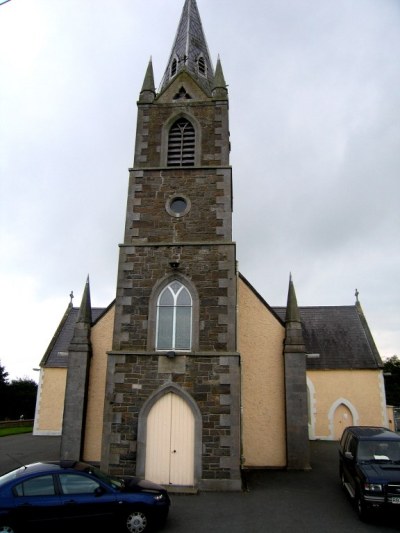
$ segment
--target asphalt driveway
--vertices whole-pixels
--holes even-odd
[[[380,532],[389,533],[400,530],[400,508],[397,518],[385,521],[379,520],[366,525],[360,521],[340,485],[338,476],[337,443],[321,441],[310,442],[312,471],[306,472],[293,472],[269,470],[248,472],[244,477],[244,491],[236,493],[202,493],[198,495],[172,495],[171,513],[166,526],[163,531],[167,533],[203,533],[207,531],[214,533],[264,533],[268,532],[289,533],[339,533]],[[55,460],[59,458],[60,437],[34,437],[29,434],[0,438],[0,474],[24,464],[44,459]]]

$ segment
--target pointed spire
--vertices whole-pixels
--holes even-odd
[[[213,97],[226,99],[228,91],[223,72],[221,61],[219,55],[218,58],[217,63],[215,71],[213,89],[212,93]]]
[[[305,353],[305,346],[300,315],[292,276],[290,275],[288,294],[286,313],[285,322],[286,322],[285,326],[286,332],[284,344],[284,351],[287,352]]]
[[[142,88],[140,94],[139,102],[148,102],[150,103],[154,101],[156,93],[155,85],[154,80],[154,75],[153,71],[152,58],[150,58],[146,72]]]
[[[86,282],[81,304],[77,321],[79,323],[92,324],[92,314],[91,305],[90,290],[89,275]]]
[[[310,470],[310,457],[308,427],[308,419],[306,369],[306,349],[302,330],[302,326],[292,276],[290,275],[286,315],[284,350],[284,358],[286,413],[286,423],[287,469],[298,470]]]
[[[162,80],[159,93],[163,91],[170,81],[173,78],[180,72],[185,70],[192,75],[209,95],[214,84],[213,80],[214,72],[197,5],[196,0],[185,0],[185,2],[175,39],[165,73]]]
[[[287,303],[286,314],[286,319],[285,317],[286,322],[296,322],[300,323],[301,321],[297,301],[294,285],[291,273],[290,275],[289,286]]]

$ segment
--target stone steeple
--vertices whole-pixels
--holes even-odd
[[[86,282],[82,299],[81,305],[79,311],[79,315],[76,323],[89,324],[89,326],[92,322],[92,311],[91,307],[90,286],[89,277],[88,275]]]
[[[150,103],[154,101],[156,93],[154,81],[154,75],[153,70],[152,59],[150,59],[145,76],[139,99],[140,102],[146,102]]]
[[[286,325],[285,352],[288,351],[292,352],[296,351],[300,353],[305,353],[304,339],[302,333],[301,321],[297,301],[295,290],[292,278],[290,275],[287,304],[285,321]]]
[[[75,326],[73,336],[68,351],[68,369],[65,398],[61,450],[61,459],[79,460],[82,456],[84,431],[86,412],[87,392],[89,376],[90,362],[92,353],[91,340],[92,309],[91,309],[90,286],[88,276],[85,286],[77,320]]]
[[[101,465],[104,470],[152,478],[161,484],[194,487],[204,490],[238,490],[241,486],[240,458],[240,355],[237,350],[237,302],[236,247],[232,239],[232,170],[230,165],[229,110],[226,85],[220,62],[215,77],[199,14],[195,0],[186,0],[165,74],[158,94],[154,95],[153,69],[149,63],[139,97],[134,162],[130,169],[124,241],[120,246],[112,349],[108,354],[108,364]],[[158,451],[152,452],[153,443],[171,442],[170,432],[181,425],[179,411],[174,408],[160,438],[153,439],[153,431],[148,424],[150,409],[159,409],[166,394],[181,398],[187,412],[186,429],[179,430],[177,438],[183,441],[171,451],[167,446],[161,447],[167,454],[153,463],[149,458],[158,456]],[[173,314],[165,320],[164,301],[171,296],[173,301],[169,308]],[[215,415],[207,426],[202,425],[211,412]],[[204,404],[204,394],[211,399]],[[190,457],[186,463],[179,457]]]
[[[301,322],[293,280],[290,276],[285,323],[284,357],[285,373],[286,415],[287,435],[287,469],[305,470],[310,468],[309,457],[308,414],[306,371],[306,352]]]
[[[222,99],[226,99],[228,94],[227,85],[224,76],[221,61],[219,57],[218,58],[216,67],[212,93],[213,97]]]
[[[161,93],[175,77],[181,71],[185,70],[193,76],[206,92],[209,96],[214,86],[214,72],[197,5],[195,0],[186,0],[183,9],[175,39],[168,62],[167,67],[162,80],[159,92]]]

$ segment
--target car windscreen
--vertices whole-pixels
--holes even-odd
[[[93,466],[91,466],[87,471],[87,472],[108,485],[112,486],[115,489],[119,489],[123,488],[124,484],[123,480],[109,475],[97,468]]]
[[[360,461],[385,461],[400,463],[400,441],[389,441],[363,440],[358,443],[357,460]]]

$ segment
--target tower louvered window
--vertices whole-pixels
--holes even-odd
[[[204,76],[206,76],[206,64],[205,60],[203,56],[200,56],[198,60],[198,69],[200,74]]]
[[[175,57],[172,62],[171,69],[171,77],[175,76],[177,72],[177,60]]]
[[[184,118],[181,118],[174,123],[169,132],[168,145],[168,155],[167,166],[194,166],[195,162],[195,131],[191,122]]]

